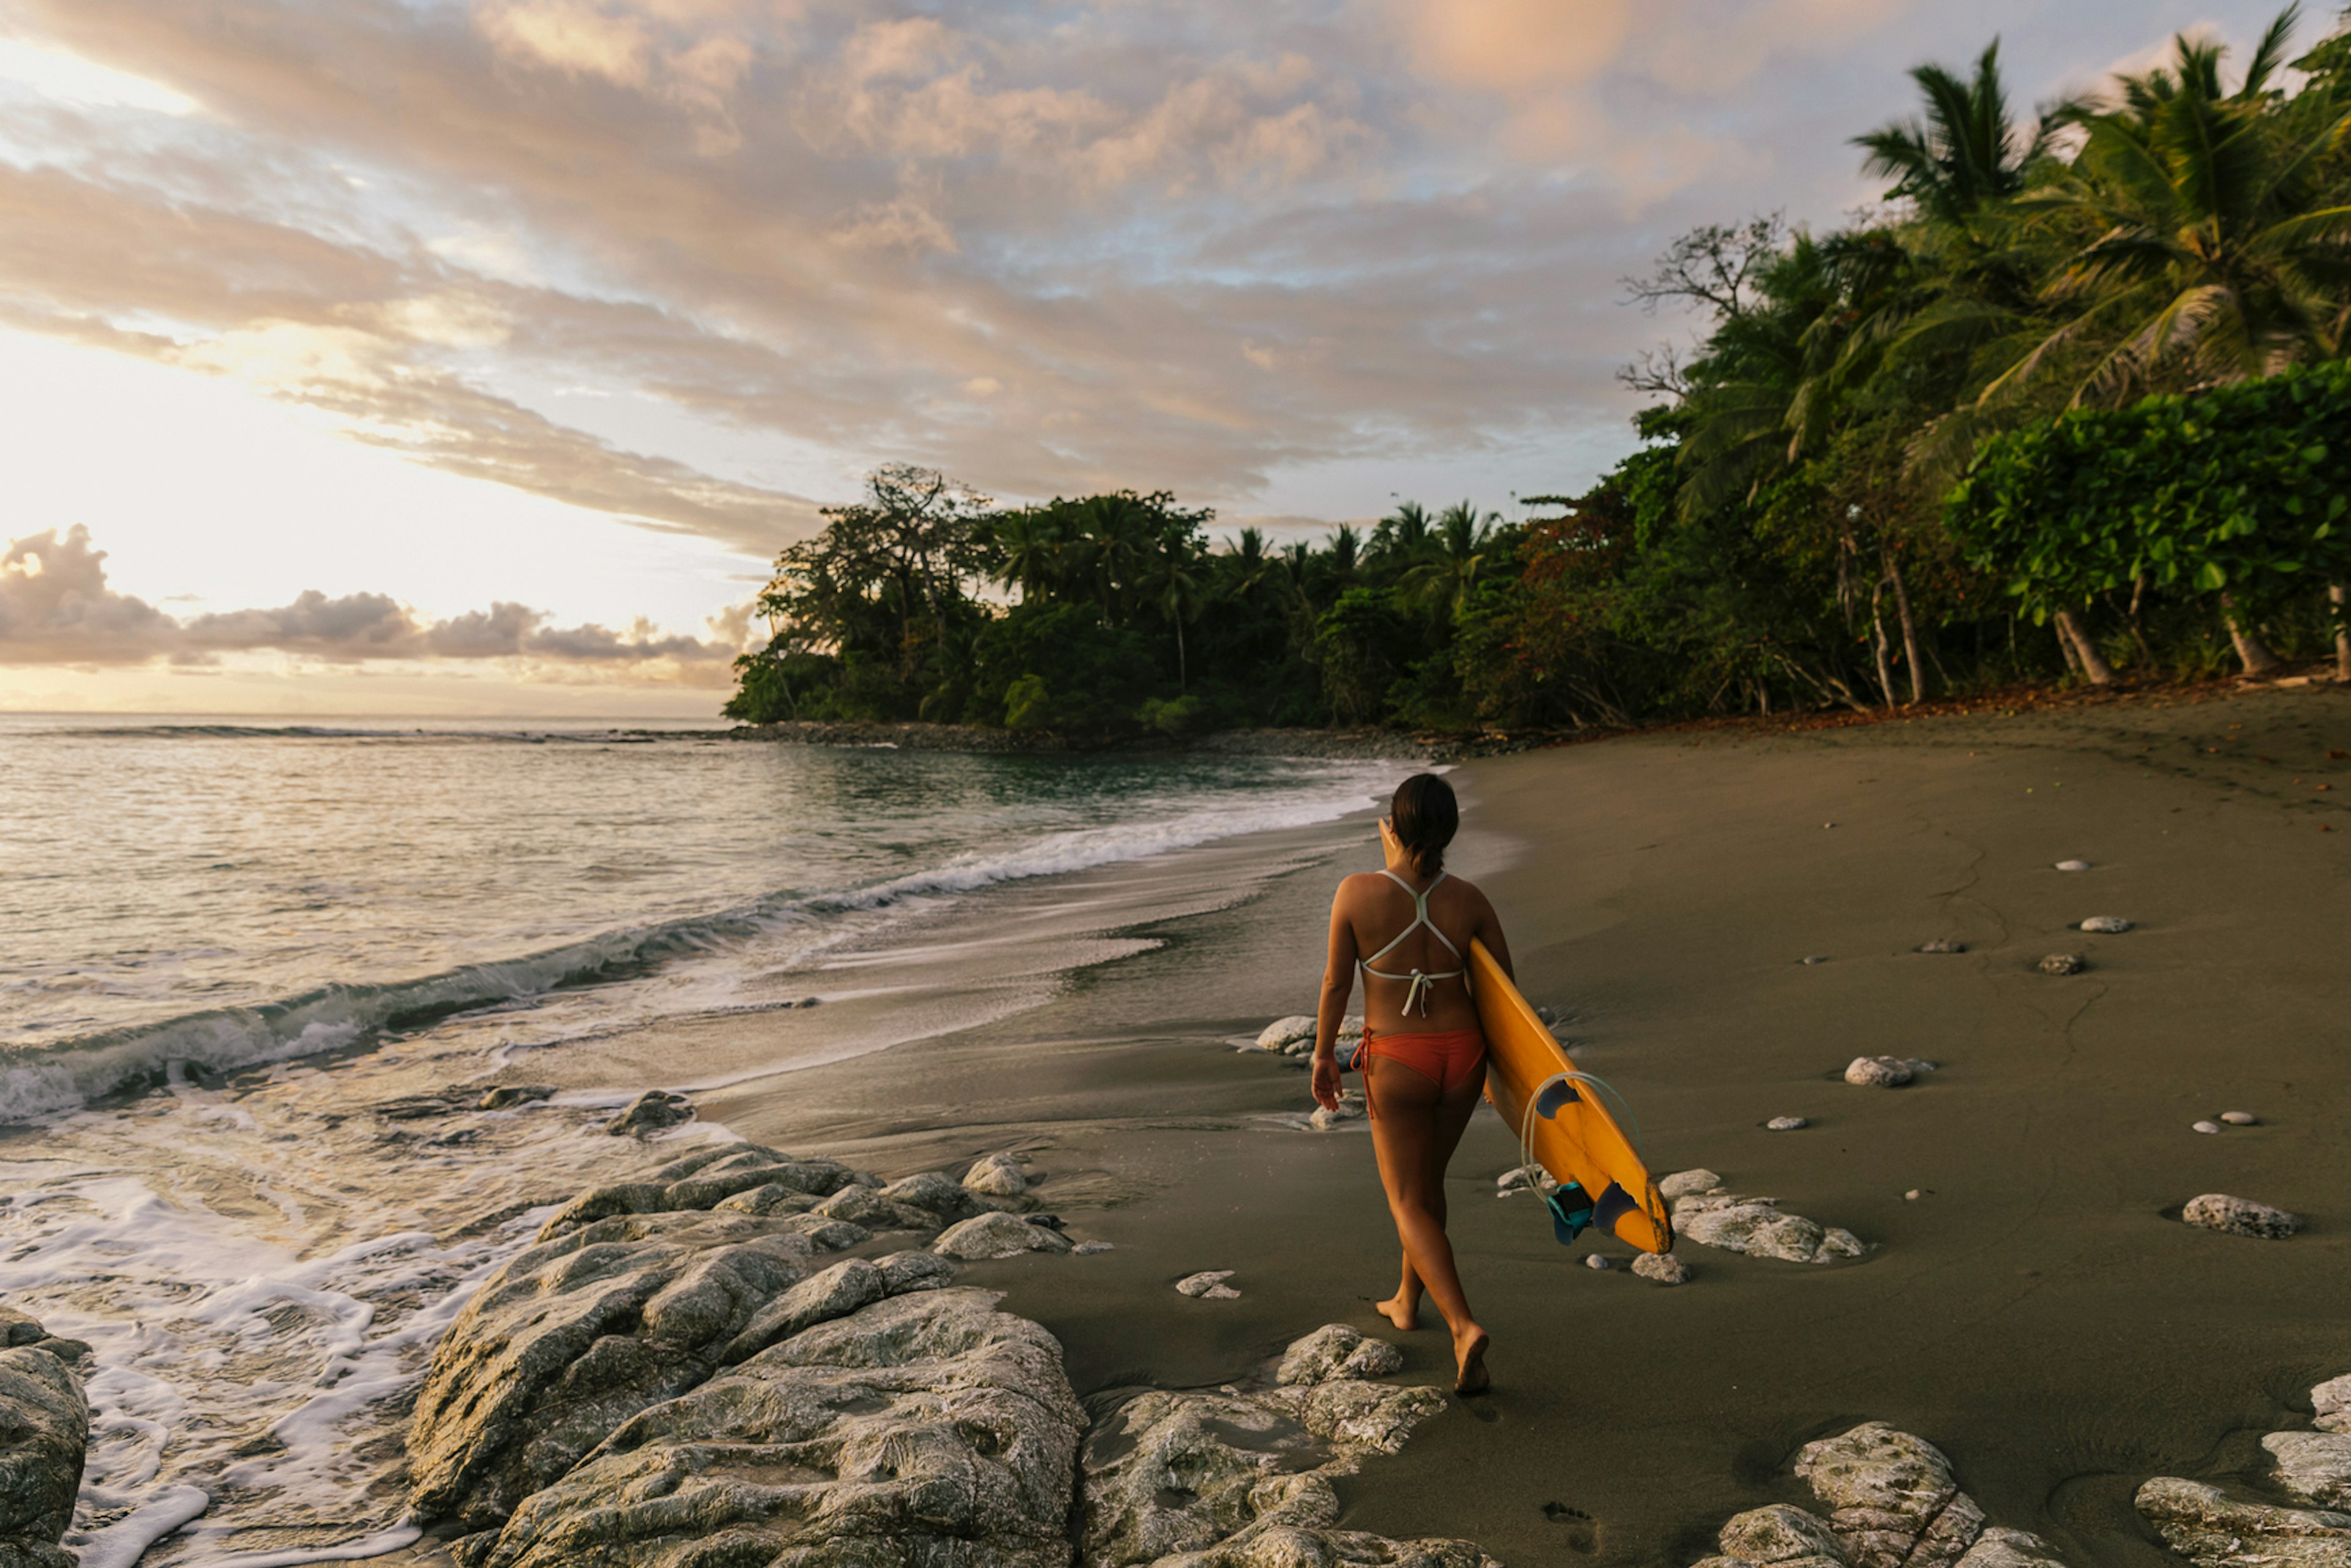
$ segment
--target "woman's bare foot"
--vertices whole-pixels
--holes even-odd
[[[1407,1301],[1401,1293],[1395,1297],[1376,1302],[1374,1309],[1398,1329],[1410,1332],[1417,1327],[1417,1300]]]
[[[1458,1369],[1456,1393],[1464,1397],[1486,1393],[1490,1385],[1490,1378],[1484,1365],[1484,1358],[1490,1339],[1483,1329],[1471,1324],[1465,1334],[1456,1333],[1455,1340]]]

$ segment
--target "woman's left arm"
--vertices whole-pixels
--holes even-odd
[[[1357,949],[1352,920],[1346,913],[1345,882],[1333,898],[1328,939],[1325,974],[1322,984],[1312,1066],[1311,1094],[1319,1104],[1334,1110],[1339,1103],[1342,1082],[1335,1053],[1336,1037],[1353,991]]]

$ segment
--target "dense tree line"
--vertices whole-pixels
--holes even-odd
[[[1827,235],[1764,218],[1686,235],[1632,291],[1644,304],[1697,308],[1703,333],[1691,350],[1647,354],[1625,378],[1656,402],[1636,423],[1643,444],[1583,496],[1538,498],[1531,519],[1406,504],[1372,528],[1276,548],[1254,529],[1212,547],[1207,512],[1131,491],[1003,509],[930,472],[885,469],[812,540],[785,551],[759,604],[776,636],[742,662],[737,718],[915,717],[1099,734],[1250,724],[1392,723],[1434,727],[1624,725],[1660,716],[1840,705],[1875,709],[2032,678],[2203,675],[2334,653],[2351,679],[2342,589],[2351,573],[2351,32],[2294,57],[2289,8],[2233,78],[2220,47],[2180,37],[2167,63],[2024,120],[2010,108],[1996,44],[1965,72],[1920,67],[1921,115],[1855,139],[1868,170],[1890,182],[1884,210]]]

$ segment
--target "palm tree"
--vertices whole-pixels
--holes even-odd
[[[2067,247],[2044,296],[2059,320],[1985,387],[1984,402],[2053,382],[2069,406],[2117,406],[2148,393],[2270,375],[2298,361],[2335,356],[2345,348],[2346,291],[2351,291],[2351,207],[2332,199],[2329,165],[2351,131],[2351,110],[2327,96],[2316,122],[2273,114],[2269,84],[2282,64],[2298,11],[2290,5],[2265,33],[2236,92],[2223,88],[2220,47],[2178,37],[2172,64],[2117,81],[2119,107],[2081,118],[2087,138],[2069,173],[2049,190],[2014,204]],[[2258,674],[2278,662],[2225,592],[2221,612],[2246,672]]]
[[[1155,608],[1174,628],[1179,669],[1179,691],[1188,686],[1187,657],[1184,635],[1184,623],[1197,617],[1207,599],[1207,585],[1191,551],[1181,540],[1169,540],[1151,562],[1145,587]]]
[[[1910,200],[1929,221],[1965,232],[1980,210],[2022,193],[2032,164],[2047,155],[2059,115],[2046,114],[2027,128],[2012,119],[1999,64],[1999,43],[1996,38],[1979,59],[1971,79],[1935,64],[1921,65],[1908,73],[1926,97],[1924,116],[1889,124],[1854,141],[1867,152],[1865,172],[1896,179],[1888,198]]]
[[[996,579],[1008,588],[1018,587],[1024,600],[1035,598],[1057,575],[1062,541],[1058,529],[1034,508],[1009,513],[997,519],[992,529],[997,554]]]
[[[1431,527],[1426,510],[1416,501],[1403,501],[1395,511],[1376,523],[1364,554],[1369,560],[1397,557],[1409,559],[1418,555],[1430,536]]]
[[[2317,126],[2289,135],[2265,110],[2266,83],[2279,65],[2296,12],[2290,6],[2267,32],[2238,92],[2222,94],[2219,47],[2178,39],[2175,64],[2120,81],[2121,108],[2081,118],[2087,139],[2066,177],[2015,204],[2067,251],[2044,295],[2062,319],[1984,389],[1987,401],[2057,376],[2070,405],[2117,405],[2149,392],[2270,374],[2300,359],[2331,356],[2343,349],[2345,289],[2351,285],[2351,207],[2327,200],[2325,165],[2351,131],[2351,110],[2332,103]]]
[[[1493,526],[1501,520],[1499,512],[1481,514],[1467,499],[1440,512],[1430,533],[1437,550],[1430,558],[1405,573],[1399,584],[1410,596],[1420,599],[1447,616],[1458,612],[1475,588]]]

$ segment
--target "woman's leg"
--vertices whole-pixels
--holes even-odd
[[[1475,1107],[1479,1088],[1474,1082],[1445,1093],[1429,1077],[1392,1059],[1380,1059],[1366,1075],[1373,1109],[1372,1131],[1383,1180],[1405,1255],[1403,1283],[1395,1299],[1380,1304],[1382,1312],[1400,1326],[1410,1326],[1421,1288],[1426,1289],[1452,1332],[1460,1392],[1479,1392],[1488,1383],[1482,1362],[1489,1338],[1469,1312],[1446,1231],[1445,1170]]]

